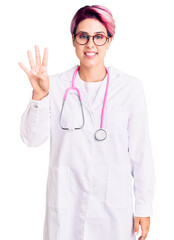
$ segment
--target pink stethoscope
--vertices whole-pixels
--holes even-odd
[[[84,114],[83,110],[82,101],[79,89],[78,88],[74,86],[74,82],[77,74],[77,72],[80,67],[79,65],[74,72],[72,80],[72,86],[68,88],[67,89],[65,92],[62,105],[59,121],[59,123],[62,129],[65,130],[74,130],[81,129],[84,125],[85,120],[84,119]],[[64,106],[68,93],[69,90],[73,90],[72,89],[76,90],[78,95],[81,108],[82,115],[83,121],[83,123],[81,127],[71,128],[62,127],[61,124],[61,119],[62,113]],[[103,104],[101,118],[100,128],[95,132],[94,136],[96,140],[101,141],[105,139],[106,139],[107,134],[105,130],[103,128],[103,121],[105,109],[107,95],[108,91],[109,81],[110,77],[109,76],[109,72],[107,68],[105,66],[105,68],[107,72],[107,81],[105,93]]]

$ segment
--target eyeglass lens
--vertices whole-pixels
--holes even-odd
[[[80,44],[86,44],[88,42],[89,36],[88,34],[80,33],[79,32],[76,36],[76,41]],[[94,37],[94,43],[97,45],[103,45],[106,41],[106,36],[102,34],[96,34]]]

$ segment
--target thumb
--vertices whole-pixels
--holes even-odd
[[[139,232],[139,218],[135,217],[134,220],[134,231],[137,236]]]

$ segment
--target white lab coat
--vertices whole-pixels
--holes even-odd
[[[44,240],[135,240],[133,225],[133,220],[134,216],[145,217],[152,216],[152,204],[154,192],[155,179],[152,154],[149,134],[147,112],[142,82],[137,78],[126,74],[114,67],[108,67],[110,75],[110,80],[104,118],[104,128],[107,132],[107,138],[103,141],[99,141],[95,140],[94,135],[95,131],[100,127],[101,114],[107,78],[103,80],[101,86],[93,103],[90,102],[86,89],[75,80],[75,86],[79,88],[81,94],[84,111],[85,121],[84,127],[80,130],[73,130],[69,131],[61,129],[59,122],[60,111],[64,94],[66,89],[71,86],[72,78],[74,71],[78,64],[65,72],[49,76],[50,82],[50,90],[48,95],[40,101],[30,99],[28,106],[21,119],[21,137],[25,144],[30,147],[35,147],[40,145],[46,141],[50,135],[50,154],[48,174],[46,194],[46,207],[44,227]],[[71,90],[66,101],[61,123],[64,127],[81,126],[82,122],[81,110],[76,92]],[[135,208],[132,200],[133,192],[135,197]]]

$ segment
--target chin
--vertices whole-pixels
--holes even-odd
[[[97,66],[100,62],[92,61],[88,61],[84,60],[86,61],[80,61],[80,64],[85,66],[88,67],[93,67]]]

